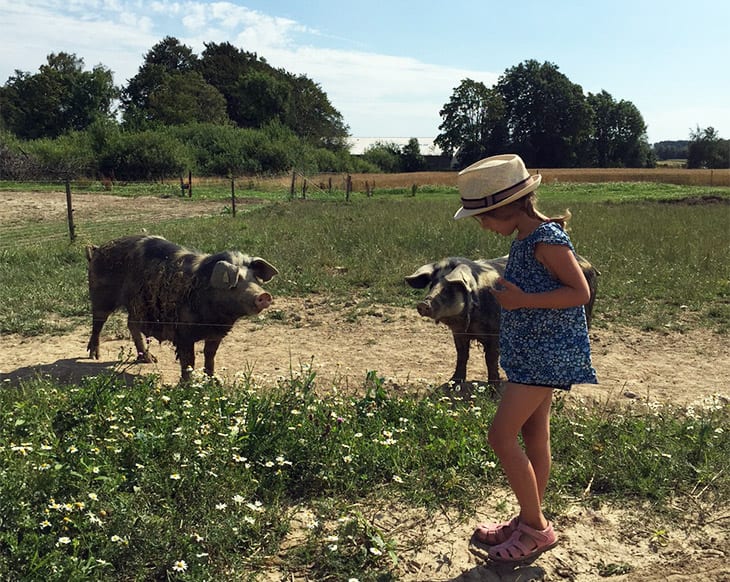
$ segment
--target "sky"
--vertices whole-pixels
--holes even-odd
[[[86,71],[100,64],[113,71],[116,85],[124,86],[137,72],[149,50],[168,35],[176,38],[200,56],[206,42],[228,42],[243,50],[256,53],[273,66],[304,75],[317,82],[343,117],[353,137],[436,137],[442,120],[439,113],[461,81],[468,78],[492,86],[505,71],[530,59],[553,64],[574,83],[581,86],[585,94],[606,91],[617,101],[628,100],[639,109],[647,126],[648,141],[685,140],[698,128],[714,127],[721,138],[730,139],[730,4],[727,0],[620,0],[606,1],[525,0],[521,2],[401,0],[237,0],[233,1],[173,0],[0,0],[0,86],[18,71],[36,73],[50,53],[67,52],[83,59]]]

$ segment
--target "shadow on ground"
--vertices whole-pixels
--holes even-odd
[[[39,379],[51,379],[62,384],[78,384],[84,377],[92,377],[104,374],[117,374],[128,385],[132,385],[135,380],[146,375],[131,373],[127,370],[121,369],[118,361],[101,362],[82,358],[58,359],[56,362],[22,367],[6,373],[0,373],[0,381],[5,385],[18,385],[23,382]]]

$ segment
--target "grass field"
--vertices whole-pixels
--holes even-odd
[[[505,482],[483,438],[496,405],[485,391],[466,402],[459,398],[413,398],[388,394],[375,372],[364,379],[363,394],[342,397],[333,386],[317,386],[315,376],[305,368],[281,380],[277,389],[263,390],[245,373],[226,386],[199,377],[189,385],[164,386],[149,376],[128,389],[113,374],[90,378],[78,385],[63,386],[46,377],[3,388],[0,398],[0,578],[8,580],[249,580],[274,560],[283,576],[305,575],[318,580],[396,580],[397,547],[363,510],[364,505],[397,501],[407,507],[465,509]],[[266,205],[239,215],[115,224],[93,232],[104,239],[145,228],[204,252],[236,247],[269,259],[283,273],[270,284],[274,295],[325,294],[364,302],[414,305],[417,297],[401,280],[413,267],[446,255],[486,257],[504,254],[510,243],[450,218],[459,205],[453,188],[419,188],[415,196],[403,184],[344,202],[340,193],[321,193],[317,199],[287,200],[286,193],[265,191]],[[579,252],[593,261],[602,273],[594,322],[599,326],[624,325],[648,330],[702,328],[726,342],[730,331],[730,189],[663,185],[654,183],[566,184],[547,181],[540,191],[542,207],[549,213],[572,209],[571,236]],[[559,514],[566,499],[578,499],[591,489],[590,504],[609,499],[650,504],[655,512],[684,497],[723,508],[730,494],[727,460],[730,456],[730,405],[719,402],[701,413],[672,407],[624,410],[557,405],[553,423],[554,471],[547,511]],[[86,264],[81,243],[44,242],[33,222],[14,230],[14,241],[0,238],[0,332],[30,336],[58,332],[87,318]],[[296,507],[309,509],[312,519],[294,551],[276,557]]]
[[[133,224],[119,223],[77,224],[78,242],[69,246],[64,237],[65,226],[61,219],[55,226],[58,237],[49,236],[52,224],[31,223],[7,229],[0,237],[0,277],[7,283],[0,288],[0,332],[5,333],[45,334],[77,323],[87,312],[84,243],[98,243],[143,228],[204,252],[236,247],[269,259],[288,275],[272,281],[272,292],[281,295],[327,293],[398,305],[411,305],[418,294],[403,285],[402,277],[418,266],[445,256],[492,257],[507,253],[509,240],[486,236],[474,225],[451,220],[459,202],[453,190],[434,190],[413,195],[390,189],[369,198],[359,194],[347,203],[340,192],[314,200],[287,200],[283,193],[260,209],[233,217],[225,213],[212,218],[164,220],[164,216]],[[604,184],[556,184],[540,187],[540,202],[547,212],[561,213],[568,206],[574,216],[570,226],[575,248],[601,270],[601,301],[596,322],[625,324],[646,329],[688,326],[701,326],[726,332],[730,326],[729,283],[730,248],[727,239],[730,216],[730,189],[680,186],[649,183],[612,183]],[[26,277],[27,265],[41,265],[46,276],[40,279]]]
[[[600,168],[582,169],[578,168],[530,169],[530,173],[540,173],[544,184],[601,184],[617,182],[635,183],[644,182],[691,186],[730,187],[730,169],[688,169],[669,163],[659,167],[650,169],[632,168]],[[368,189],[383,190],[397,189],[410,192],[413,188],[430,190],[434,187],[456,187],[457,172],[440,171],[391,174],[350,174],[353,192],[365,193]],[[174,178],[160,183],[105,183],[86,179],[72,182],[74,190],[139,196],[145,193],[155,195],[181,196],[189,193],[181,190],[179,179]],[[306,179],[307,191],[314,196],[333,190],[340,192],[345,190],[347,174],[326,174],[306,175],[298,174],[294,176],[295,196],[300,197]],[[249,176],[236,177],[234,181],[237,192],[255,191],[260,195],[273,192],[279,193],[290,192],[292,184],[292,174],[273,177]],[[193,197],[225,197],[230,194],[231,180],[227,178],[193,177],[192,181]],[[62,188],[62,183],[46,183],[23,184],[12,182],[0,181],[0,190],[50,190]]]

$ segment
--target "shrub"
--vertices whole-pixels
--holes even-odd
[[[186,169],[191,168],[194,157],[189,150],[183,143],[171,136],[157,131],[148,130],[138,133],[122,134],[115,146],[101,161],[101,166],[113,169],[116,178],[126,180],[142,180],[159,179],[170,176],[181,175]]]

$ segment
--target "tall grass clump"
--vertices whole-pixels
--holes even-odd
[[[729,483],[720,459],[730,454],[730,439],[727,429],[730,411],[727,401],[715,395],[696,406],[681,408],[668,403],[639,404],[627,407],[614,404],[610,406],[566,407],[559,403],[552,433],[553,453],[560,466],[552,478],[557,490],[585,496],[597,494],[616,499],[633,499],[660,502],[672,497],[705,491],[712,502],[722,503],[727,499]]]
[[[86,259],[81,250],[65,242],[44,240],[46,241],[19,247],[0,248],[0,280],[4,281],[0,287],[0,333],[19,333],[27,336],[67,331],[79,323],[79,317],[88,313],[86,282]]]

